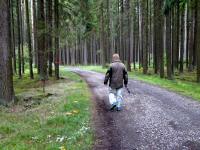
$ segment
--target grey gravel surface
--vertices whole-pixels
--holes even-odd
[[[191,99],[159,87],[151,85],[135,80],[130,80],[128,85],[133,94],[128,94],[124,88],[124,97],[123,110],[119,112],[115,111],[113,112],[109,111],[108,94],[108,87],[104,86],[103,83],[104,75],[96,72],[79,70],[80,69],[73,69],[73,71],[77,73],[85,79],[89,86],[93,94],[94,109],[93,114],[94,125],[96,134],[96,140],[94,148],[96,150],[200,150],[200,103]]]

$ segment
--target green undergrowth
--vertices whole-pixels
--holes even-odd
[[[38,105],[31,106],[25,109],[23,108],[27,105],[28,101],[34,101],[37,97],[34,99],[32,98],[17,104],[7,107],[0,106],[0,150],[61,150],[81,150],[92,149],[93,141],[93,130],[90,125],[91,114],[90,111],[90,94],[86,84],[79,76],[73,73],[61,69],[61,76],[65,77],[59,81],[51,80],[51,84],[46,87],[46,93],[52,93],[52,96],[47,97],[43,97]],[[34,95],[40,95],[41,90],[36,90],[39,88],[37,79],[29,81],[29,79],[24,76],[23,80],[15,79],[15,88],[18,94],[20,95],[35,91]]]
[[[39,77],[35,74],[35,78],[34,79],[30,79],[29,74],[28,75],[27,73],[23,75],[22,79],[18,79],[20,78],[16,75],[17,76],[14,76],[13,80],[15,92],[16,94],[24,92],[31,88],[35,88],[40,87]]]
[[[102,73],[106,73],[107,69],[106,67],[98,66],[78,66],[79,68],[87,70],[94,71]]]
[[[175,72],[175,75],[173,80],[169,80],[165,78],[163,79],[160,78],[159,75],[157,75],[153,74],[153,69],[149,69],[149,71],[147,75],[142,74],[142,70],[137,70],[130,72],[129,71],[129,76],[134,79],[143,81],[151,84],[160,86],[183,95],[188,96],[192,98],[200,101],[200,84],[196,83],[195,84],[196,74],[195,72],[190,72],[184,71],[184,73],[180,74],[177,72]],[[106,68],[102,68],[102,66],[80,66],[80,68],[92,71],[100,72],[101,73],[105,73],[107,69]]]

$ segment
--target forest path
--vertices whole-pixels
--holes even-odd
[[[130,80],[128,85],[130,89],[134,94],[129,95],[125,89],[124,94],[123,110],[120,112],[113,112],[109,111],[108,96],[108,88],[103,85],[104,76],[103,74],[90,71],[86,71],[78,69],[70,69],[84,78],[88,84],[93,94],[94,106],[93,115],[94,125],[96,133],[96,140],[94,148],[96,150],[168,150],[200,150],[200,103],[191,99],[166,90],[162,88],[151,85],[135,80]]]

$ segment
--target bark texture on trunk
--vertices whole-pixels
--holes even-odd
[[[6,104],[12,101],[14,98],[13,82],[12,75],[12,63],[10,41],[10,31],[9,33],[10,28],[9,4],[9,0],[1,0],[0,3],[0,34],[0,57],[0,103]]]
[[[197,3],[197,20],[196,18],[197,24],[197,35],[196,33],[197,37],[196,39],[197,41],[196,40],[197,44],[196,42],[197,46],[196,48],[197,52],[197,82],[200,83],[200,3],[198,0]]]

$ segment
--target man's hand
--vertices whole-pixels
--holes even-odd
[[[128,93],[130,94],[131,93],[128,87],[127,86],[126,84],[125,87]]]

